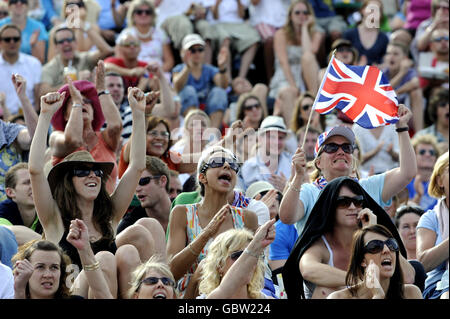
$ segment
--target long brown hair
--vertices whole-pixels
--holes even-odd
[[[31,256],[35,250],[50,251],[55,251],[59,254],[60,258],[60,273],[59,285],[57,291],[55,292],[54,299],[60,299],[69,297],[69,289],[66,285],[67,272],[66,271],[67,266],[71,264],[71,260],[69,256],[65,254],[61,248],[55,244],[49,241],[45,240],[32,240],[19,247],[18,252],[14,255],[12,259],[12,263],[14,264],[18,261],[28,259],[26,260],[30,260]],[[29,300],[30,297],[29,286],[27,282],[26,291],[26,296]]]
[[[78,219],[82,219],[81,212],[77,205],[76,200],[77,194],[72,181],[72,176],[70,172],[66,172],[61,181],[59,181],[54,190],[54,198],[60,211],[65,231],[69,229],[71,220],[78,218]],[[92,216],[94,225],[101,233],[103,238],[109,240],[111,243],[114,239],[114,231],[111,226],[112,216],[112,205],[111,198],[106,189],[106,181],[108,178],[107,174],[101,178],[101,186],[100,191],[97,197],[94,201],[94,212]]]
[[[287,38],[291,43],[295,43],[298,44],[296,38],[295,34],[295,30],[292,22],[291,17],[294,7],[299,3],[303,3],[307,8],[309,12],[312,16],[314,16],[314,12],[313,8],[309,2],[308,0],[293,0],[288,10],[287,19],[285,24],[283,27],[283,29]],[[312,36],[315,25],[315,22],[310,25],[308,29],[310,37],[311,36]]]
[[[268,114],[267,110],[263,105],[261,102],[260,98],[254,94],[250,92],[246,93],[241,94],[236,104],[237,108],[237,117],[235,117],[239,120],[243,120],[245,116],[244,117],[245,110],[244,106],[247,100],[252,99],[253,99],[257,100],[259,104],[262,109],[262,116],[260,120],[259,125],[260,125],[262,121]]]
[[[353,236],[351,260],[347,271],[346,280],[346,284],[352,296],[356,296],[357,292],[357,283],[364,279],[365,273],[365,268],[361,266],[365,253],[364,237],[369,231],[389,238],[394,238],[391,232],[384,226],[379,224],[375,224],[359,230]],[[400,267],[399,250],[396,253],[396,263],[394,273],[390,280],[389,287],[385,297],[385,299],[401,299],[404,297],[403,280],[403,275]]]
[[[170,149],[172,145],[172,142],[170,128],[168,122],[164,118],[155,116],[151,116],[147,118],[146,127],[146,133],[150,132],[149,131],[154,129],[157,125],[162,124],[164,125],[169,135],[168,147],[167,148],[164,152],[162,156],[163,157],[167,157]],[[152,154],[146,154],[152,156]]]

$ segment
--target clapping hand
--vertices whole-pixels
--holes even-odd
[[[18,96],[20,98],[26,97],[26,87],[27,83],[26,79],[22,76],[18,74],[13,74],[11,78],[15,89]]]

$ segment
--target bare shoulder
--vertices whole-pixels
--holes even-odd
[[[351,299],[351,295],[348,288],[345,288],[340,290],[330,293],[327,297],[327,299]]]
[[[171,210],[170,215],[170,220],[173,220],[174,223],[182,223],[187,221],[186,212],[187,209],[185,205],[177,205]]]
[[[422,294],[422,293],[419,288],[415,285],[411,284],[405,284],[404,287],[404,298],[407,299],[423,299]]]

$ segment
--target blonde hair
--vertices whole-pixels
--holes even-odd
[[[447,151],[438,158],[435,164],[428,188],[428,191],[429,195],[438,199],[439,199],[446,194],[445,193],[443,187],[439,186],[438,179],[442,177],[444,171],[449,165],[449,152]]]
[[[209,247],[207,255],[203,262],[199,292],[207,295],[220,285],[222,279],[218,269],[224,266],[229,255],[233,252],[239,250],[244,249],[253,238],[253,234],[248,229],[230,229],[216,237]],[[255,271],[247,287],[247,291],[250,298],[255,299],[260,298],[262,289],[264,288],[264,263],[262,258],[259,258]]]
[[[148,271],[153,270],[171,279],[176,283],[175,279],[168,265],[161,261],[161,256],[154,255],[146,262],[141,264],[133,271],[132,275],[131,286],[127,294],[129,298],[133,298],[134,294],[139,290],[141,283],[145,276]],[[178,298],[178,292],[176,288],[173,288],[175,298]]]
[[[135,25],[133,18],[133,15],[136,8],[140,6],[145,5],[149,7],[153,12],[153,24],[152,24],[154,27],[156,20],[156,15],[155,8],[152,2],[148,0],[133,0],[129,6],[126,16],[127,20],[127,27],[134,27]]]
[[[422,134],[424,135],[414,136],[414,137],[411,141],[411,143],[413,147],[415,152],[418,150],[416,149],[419,144],[424,144],[431,145],[436,153],[436,157],[440,157],[440,152],[437,139],[434,135],[428,134]]]
[[[191,118],[197,115],[203,116],[206,119],[207,123],[207,127],[210,127],[210,118],[207,113],[199,109],[191,109],[186,115],[184,119],[184,128],[187,129],[187,126]]]

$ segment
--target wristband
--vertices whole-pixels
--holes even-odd
[[[111,93],[107,90],[103,90],[105,91],[102,91],[98,93],[98,97],[99,97],[104,94],[109,94]]]
[[[409,130],[409,127],[403,127],[399,128],[396,128],[396,132],[404,132]]]
[[[262,254],[259,254],[252,252],[246,248],[244,251],[244,253],[248,253],[247,254],[254,257],[258,259],[260,258]]]

